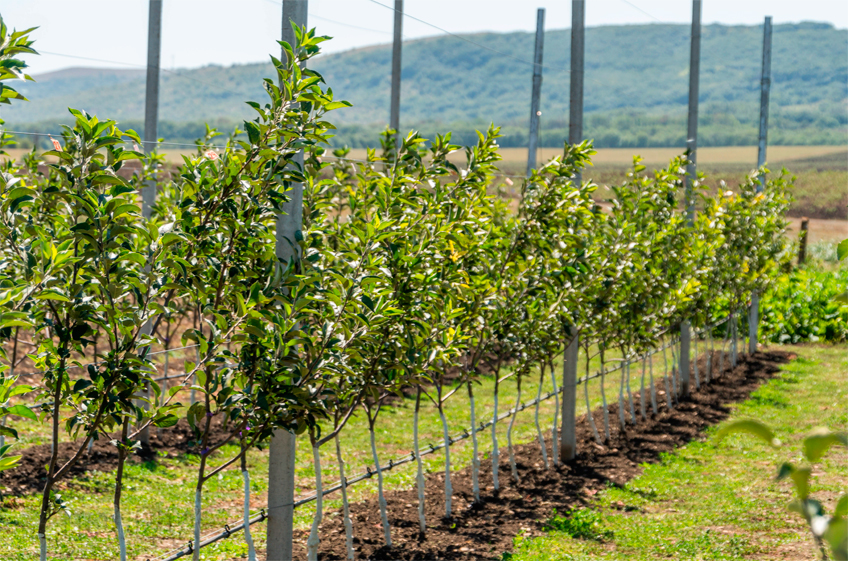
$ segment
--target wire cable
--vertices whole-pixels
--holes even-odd
[[[404,16],[458,39],[478,47],[517,61],[521,63],[535,68],[537,64],[533,61],[529,61],[476,42],[464,36],[449,31],[405,12],[397,10],[394,7],[386,5],[376,0],[367,0],[373,3],[391,11],[399,12]],[[544,69],[560,71],[570,73],[570,69],[562,67],[555,67],[542,64],[538,66]]]

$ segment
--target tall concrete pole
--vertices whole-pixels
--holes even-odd
[[[143,149],[146,154],[156,151],[158,136],[158,116],[159,94],[161,47],[161,30],[162,0],[149,0],[147,68],[145,104],[144,144]],[[145,181],[141,190],[142,200],[142,215],[145,220],[150,219],[156,196],[156,181],[151,179]],[[141,443],[149,445],[149,427],[145,427],[138,436]],[[142,333],[148,336],[151,332],[152,321],[148,320],[142,328]],[[144,391],[146,398],[151,395],[148,387]],[[145,401],[144,408],[148,408],[149,404]]]
[[[575,333],[570,343],[566,348],[563,357],[562,401],[560,441],[560,460],[564,463],[575,459],[577,451],[576,440],[576,409],[577,363],[579,355],[579,336]]]
[[[769,15],[764,22],[764,30],[762,64],[761,85],[761,98],[758,147],[758,168],[763,166],[766,161],[768,118],[769,99],[771,80],[772,19]],[[752,295],[749,313],[749,353],[755,353],[757,349],[758,337],[759,307],[759,295],[755,290]],[[758,192],[764,190],[765,176],[761,175],[759,179]]]
[[[155,150],[158,133],[158,116],[161,46],[161,28],[162,0],[150,0],[149,5],[148,36],[148,44],[144,132],[144,153],[149,153]],[[143,207],[143,215],[146,207],[145,217],[149,217],[150,208],[155,201],[155,188],[149,185],[142,189]]]
[[[539,123],[541,114],[540,109],[540,98],[542,79],[542,70],[544,39],[544,29],[545,9],[540,7],[537,11],[537,22],[534,53],[534,64],[533,68],[531,102],[530,125],[528,148],[528,155],[526,175],[529,177],[536,165],[536,154],[539,141]]]
[[[569,144],[578,144],[583,141],[583,120],[584,68],[585,11],[585,0],[572,0],[571,56],[570,95]],[[579,184],[582,175],[577,174],[575,179]]]
[[[296,436],[289,431],[277,429],[272,436],[269,448],[269,472],[267,542],[267,561],[291,561],[293,557],[293,530]],[[303,186],[299,183],[293,183],[287,194],[290,200],[283,205],[284,212],[277,217],[275,254],[282,261],[287,263],[298,262],[300,258],[297,241],[302,228]],[[302,27],[307,25],[308,0],[284,0],[282,18],[282,40],[295,46],[296,39],[292,29],[292,22]],[[297,165],[303,166],[303,154],[301,150],[296,157]]]
[[[690,162],[687,168],[685,191],[686,206],[688,221],[691,227],[694,223],[695,209],[693,184],[696,177],[696,165],[699,83],[701,28],[701,0],[693,0],[690,57],[689,90],[687,146]],[[681,322],[679,368],[681,382],[680,390],[683,396],[689,395],[690,389],[690,360],[691,326],[688,321]]]
[[[395,0],[394,25],[394,32],[392,58],[391,93],[390,108],[390,128],[397,132],[396,137],[399,137],[399,127],[401,74],[402,64],[402,35],[403,13],[403,0]]]
[[[583,141],[583,86],[585,19],[585,0],[572,0],[571,56],[569,144],[577,144]],[[576,403],[577,363],[579,352],[578,334],[575,332],[564,353],[562,389],[563,393],[560,439],[560,458],[563,463],[573,460],[576,456]],[[582,181],[579,173],[574,180],[578,184]]]

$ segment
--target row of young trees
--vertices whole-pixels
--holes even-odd
[[[784,173],[763,185],[760,169],[736,190],[712,195],[697,187],[700,210],[691,222],[680,208],[686,158],[675,158],[666,169],[649,174],[637,159],[626,183],[614,188],[609,206],[596,203],[594,183],[575,181],[591,162],[591,142],[569,146],[523,181],[516,209],[496,187],[499,130],[493,126],[468,148],[453,145],[449,134],[427,141],[415,133],[399,138],[391,130],[384,136],[382,152],[370,151],[365,162],[326,157],[324,146],[333,128],[324,114],[345,106],[306,64],[326,38],[296,28],[297,45],[282,44],[286,60],[272,59],[278,75],[265,81],[266,103],[249,103],[258,113],[218,149],[209,148],[213,130],[173,174],[162,173],[161,156],[141,154],[138,135],[82,111],[70,110],[76,122],[41,160],[33,154],[18,164],[6,159],[0,179],[0,335],[3,341],[0,412],[50,423],[53,446],[43,491],[38,530],[42,560],[47,558],[47,522],[66,507],[54,489],[85,453],[91,439],[112,440],[118,455],[113,503],[121,559],[127,559],[120,507],[124,464],[148,426],[169,427],[186,418],[201,451],[195,487],[195,542],[199,545],[204,483],[240,461],[246,482],[245,453],[266,442],[277,428],[308,435],[315,464],[317,511],[307,545],[310,559],[317,559],[323,504],[321,448],[333,440],[343,482],[340,434],[350,417],[361,410],[368,418],[386,544],[391,539],[374,428],[387,398],[409,387],[416,389],[414,447],[417,459],[420,527],[426,533],[423,472],[417,426],[421,403],[431,402],[441,415],[445,442],[445,516],[452,516],[450,442],[444,405],[456,393],[467,392],[475,426],[474,393],[485,360],[494,362],[493,484],[499,488],[498,387],[511,377],[521,402],[521,384],[534,372],[554,378],[553,363],[577,335],[586,352],[639,358],[658,346],[685,321],[702,328],[722,310],[740,311],[751,292],[765,289],[782,257],[789,177]],[[197,355],[173,388],[159,386],[151,349],[162,346],[163,323],[192,309],[199,321],[181,334],[183,344],[197,344]],[[277,258],[277,227],[292,184],[303,183],[304,208],[302,233],[286,242],[296,249],[292,261]],[[21,385],[8,352],[22,332],[30,333],[36,383]],[[26,32],[8,34],[3,26],[0,57],[16,78],[25,66],[15,55],[32,51]],[[141,216],[137,195],[145,181],[156,181],[160,193],[150,219]],[[519,481],[511,437],[517,406],[506,429],[511,478]],[[474,495],[479,500],[477,433],[472,431]],[[342,484],[348,555],[353,558],[352,527]],[[59,461],[62,429],[72,440],[70,454]],[[11,405],[12,396],[31,393],[35,406]],[[0,448],[0,469],[15,467],[7,448]],[[121,169],[131,160],[143,160],[133,175]],[[630,391],[629,369],[622,369],[621,387]],[[238,443],[237,452],[226,456],[226,443]],[[500,377],[504,361],[512,361],[509,375]],[[604,436],[609,439],[609,420],[604,408]],[[185,403],[186,388],[198,398]],[[16,438],[13,425],[0,430]]]

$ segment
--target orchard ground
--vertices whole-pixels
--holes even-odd
[[[848,375],[848,355],[844,346],[773,347],[797,354],[799,358],[782,366],[780,373],[733,410],[728,420],[752,417],[768,422],[791,447],[775,452],[741,436],[717,443],[712,426],[697,440],[645,467],[644,474],[619,487],[612,487],[587,497],[582,508],[590,513],[581,515],[601,539],[574,538],[575,530],[557,523],[555,513],[549,513],[548,527],[564,529],[540,535],[547,521],[538,519],[536,531],[515,536],[513,551],[497,551],[499,557],[525,560],[570,559],[813,559],[815,553],[802,521],[784,510],[791,496],[790,486],[772,482],[778,462],[797,456],[800,436],[818,424],[844,430],[848,424],[845,380]],[[153,462],[132,461],[128,467],[124,495],[130,558],[148,559],[186,543],[192,530],[191,492],[198,456],[161,453]],[[94,472],[63,483],[61,492],[71,505],[71,516],[55,519],[49,532],[58,559],[111,559],[117,555],[109,499],[114,472]],[[37,555],[37,542],[34,537],[37,496],[5,489],[0,516],[5,538],[0,541],[0,558],[21,561]],[[204,534],[240,520],[241,480],[238,470],[232,468],[208,483],[204,512]],[[382,462],[410,451],[412,400],[407,399],[386,410],[376,429]],[[848,476],[848,453],[835,449],[815,472],[814,492],[830,504]],[[342,436],[342,445],[349,475],[360,473],[369,463],[366,422],[360,414]],[[255,450],[249,455],[255,510],[264,505],[267,488],[267,453]],[[239,533],[202,551],[206,560],[240,559],[247,554],[243,539]],[[298,496],[308,496],[314,479],[308,448],[299,449],[297,474]],[[457,396],[446,405],[452,435],[469,426],[467,401]],[[414,463],[385,474],[387,489],[414,489]],[[441,430],[437,414],[428,406],[420,425],[423,444],[440,443]],[[532,443],[536,437],[532,408],[518,415],[516,442]],[[492,414],[492,381],[488,378],[476,392],[479,420]],[[43,442],[47,427],[28,422],[19,427],[27,439],[22,447]],[[470,464],[471,442],[464,441],[451,447],[455,470]],[[376,483],[372,478],[350,489],[353,502],[374,498]],[[508,381],[501,388],[501,412],[515,404],[515,387]],[[326,479],[334,482],[338,475],[332,452],[322,454]],[[306,529],[314,512],[308,505],[296,510],[296,527]],[[426,457],[426,471],[436,474],[443,469],[441,453]],[[610,374],[605,386],[609,402],[617,401],[618,377]],[[554,401],[543,402],[540,417],[544,428],[551,425]],[[525,384],[523,401],[534,399],[538,382],[531,376]],[[600,406],[600,385],[596,379],[589,385],[592,408]],[[252,527],[259,550],[264,549],[264,523]],[[488,431],[479,434],[482,453],[492,450]],[[338,494],[332,494],[326,506],[332,511],[340,508]],[[659,378],[662,368],[662,355],[654,356],[654,374]],[[633,388],[638,391],[639,369],[633,368]],[[586,413],[580,387],[578,413]],[[509,485],[509,472],[503,472],[503,485]],[[500,439],[506,430],[506,422],[499,425]],[[546,377],[545,393],[550,390],[550,379]],[[601,430],[602,418],[595,416]]]

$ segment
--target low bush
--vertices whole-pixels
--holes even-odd
[[[796,343],[804,341],[816,342],[820,341],[841,342],[848,340],[848,307],[835,300],[836,296],[845,290],[848,285],[848,268],[844,267],[832,270],[826,270],[811,266],[796,269],[780,277],[761,300],[761,327],[763,340],[779,343]]]

